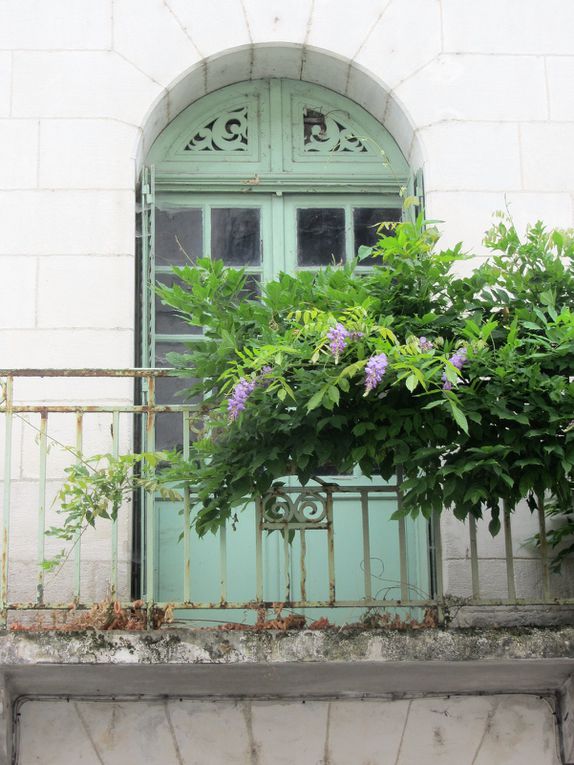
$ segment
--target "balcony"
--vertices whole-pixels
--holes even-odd
[[[68,465],[81,456],[127,453],[146,436],[146,448],[153,448],[154,434],[165,416],[180,421],[183,443],[189,443],[195,406],[158,404],[154,393],[156,380],[170,375],[169,369],[1,370],[3,400],[0,409],[4,454],[0,607],[1,627],[18,630],[30,627],[65,629],[89,624],[83,617],[104,603],[133,616],[131,626],[138,629],[170,624],[194,627],[226,625],[231,628],[280,628],[353,624],[366,627],[483,626],[568,623],[574,604],[574,590],[566,563],[561,576],[552,572],[544,513],[532,516],[528,510],[503,518],[503,533],[493,541],[480,522],[459,523],[445,513],[428,521],[390,518],[401,502],[400,485],[351,480],[347,476],[320,479],[307,487],[287,485],[258,500],[218,533],[199,539],[192,526],[194,493],[185,491],[180,501],[167,501],[149,492],[123,507],[115,521],[101,520],[72,541],[55,571],[47,571],[45,561],[61,551],[62,543],[45,533],[50,526],[62,524],[56,499]]]

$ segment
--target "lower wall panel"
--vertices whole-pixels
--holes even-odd
[[[326,701],[202,700],[180,699],[124,701],[104,700],[29,699],[19,701],[16,729],[16,765],[103,765],[142,763],[149,765],[316,765],[476,765],[556,765],[560,763],[551,701],[536,695],[505,695],[432,697],[409,700],[340,700]]]

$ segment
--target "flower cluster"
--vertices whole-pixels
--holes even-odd
[[[233,421],[237,419],[241,411],[245,410],[247,400],[255,388],[259,385],[266,387],[272,382],[269,376],[273,372],[273,367],[269,365],[265,365],[261,369],[259,373],[254,379],[250,380],[242,377],[234,387],[227,404],[229,418]]]
[[[461,347],[450,358],[449,361],[456,369],[461,370],[467,360],[467,351],[466,347]],[[452,390],[452,384],[447,378],[445,371],[442,376],[443,386],[443,390]]]
[[[339,322],[332,328],[328,331],[327,336],[329,342],[330,350],[337,360],[339,356],[344,350],[350,334],[343,324]]]
[[[434,348],[432,341],[428,340],[425,336],[421,336],[418,340],[419,347],[422,353],[430,352]]]
[[[248,380],[242,377],[233,389],[232,393],[228,400],[228,412],[230,420],[236,420],[240,413],[245,409],[246,401],[257,385],[257,380]]]
[[[388,364],[388,359],[385,353],[381,353],[370,358],[365,367],[365,396],[380,383],[386,371]]]

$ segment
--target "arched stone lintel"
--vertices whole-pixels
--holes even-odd
[[[415,169],[423,166],[424,155],[414,126],[403,106],[381,79],[363,67],[333,52],[300,45],[273,43],[262,43],[234,48],[203,59],[181,75],[165,90],[151,107],[144,119],[137,154],[136,170],[138,174],[151,145],[163,129],[184,109],[206,94],[237,82],[270,77],[297,79],[321,85],[353,100],[374,116],[393,136],[411,167]]]

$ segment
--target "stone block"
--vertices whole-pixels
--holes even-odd
[[[574,191],[574,124],[563,124],[542,123],[538,124],[525,124],[521,126],[521,142],[524,183],[526,189],[553,192],[566,191],[570,192]]]
[[[408,710],[410,705],[409,701],[386,702],[365,700],[361,702],[337,700],[329,703],[326,761],[331,765],[347,765],[356,761],[368,763],[395,763],[401,744],[401,735]]]
[[[10,368],[75,368],[92,367],[125,368],[133,366],[133,332],[129,330],[112,329],[114,330],[74,329],[54,330],[29,329],[25,330],[0,330],[0,346],[3,350],[3,363]]]
[[[321,85],[330,88],[339,93],[346,93],[349,82],[349,70],[350,64],[342,58],[340,58],[335,55],[328,55],[323,51],[315,49],[311,47],[306,47],[303,52],[303,60],[301,74],[301,79],[305,81]],[[349,92],[349,97],[354,98],[353,94]]]
[[[380,20],[374,27],[353,61],[374,73],[392,89],[414,72],[429,62],[441,52],[441,30],[440,3],[436,0],[410,0],[409,3],[390,3],[384,11]]]
[[[2,23],[0,27],[0,48],[29,49],[37,50],[46,49],[106,49],[110,47],[112,6],[111,0],[50,0],[49,4],[41,0],[18,0],[17,3],[2,3]]]
[[[18,51],[14,53],[12,114],[17,117],[102,118],[113,118],[133,124],[139,125],[150,106],[162,91],[162,87],[134,65],[112,51],[102,52],[83,51],[53,52]]]
[[[267,41],[275,41],[302,44],[305,39],[312,6],[311,0],[295,0],[287,5],[281,0],[245,0],[244,5],[251,36],[254,42]]]
[[[169,6],[180,23],[196,46],[201,56],[206,57],[225,50],[248,44],[252,42],[245,15],[241,5],[237,0],[219,0],[217,7],[217,12],[207,13],[204,3],[199,0],[170,0]],[[266,38],[261,42],[267,42]]]
[[[346,86],[345,94],[371,114],[390,131],[394,128],[387,122],[389,101],[390,97],[379,81],[375,80],[367,75],[364,70],[352,64],[349,68]],[[393,136],[397,142],[401,141],[402,133],[396,135],[393,131]]]
[[[148,0],[144,3],[139,0],[114,0],[114,49],[154,80],[164,85],[168,85],[200,59],[198,50],[167,3],[157,0]]]
[[[574,25],[574,5],[568,0],[547,0],[543,8],[537,0],[486,0],[478,5],[472,0],[443,0],[443,11],[444,49],[449,52],[462,53],[467,52],[513,54],[569,54],[573,51],[570,31]]]
[[[378,2],[374,0],[363,0],[352,9],[345,0],[315,0],[312,14],[310,18],[306,43],[327,50],[336,51],[338,55],[353,60],[378,23],[384,23],[385,14],[391,2]]]
[[[454,697],[413,700],[404,733],[403,743],[400,754],[396,761],[402,765],[418,765],[423,762],[427,765],[491,765],[495,763],[507,765],[524,765],[531,762],[540,765],[558,765],[552,711],[544,699],[526,695],[514,696],[501,695],[489,697]]]
[[[418,135],[423,144],[427,158],[425,166],[425,191],[430,192],[438,190],[511,191],[521,188],[520,156],[517,125],[498,123],[452,122],[431,126],[420,130]]]
[[[303,53],[303,49],[295,46],[259,45],[252,48],[252,68],[251,75],[252,79],[275,77],[279,78],[300,79]]]
[[[38,185],[42,188],[107,189],[134,189],[135,169],[134,164],[139,132],[135,127],[111,120],[67,120],[51,119],[42,121],[40,132],[40,153]]]
[[[60,190],[56,191],[39,190],[35,191],[0,191],[0,227],[2,234],[0,241],[0,255],[32,255],[130,254],[134,249],[135,194],[126,190]]]
[[[276,765],[291,765],[296,762],[300,765],[315,765],[321,761],[325,751],[325,739],[327,719],[327,704],[320,702],[308,701],[289,704],[284,702],[252,702],[251,709],[253,738],[259,762],[263,763],[272,762]],[[283,724],[287,714],[289,719],[289,725]]]
[[[443,221],[439,228],[442,232],[440,243],[443,247],[451,246],[462,240],[465,251],[474,251],[477,255],[489,253],[482,245],[485,231],[492,226],[494,212],[508,209],[519,231],[523,233],[527,225],[542,219],[549,227],[567,228],[573,226],[571,196],[566,193],[536,193],[523,191],[506,193],[477,192],[469,191],[439,191],[426,193],[425,198],[426,215],[428,219]]]
[[[3,286],[0,304],[0,328],[30,328],[35,325],[37,273],[37,259],[32,257],[16,256],[0,256],[0,282]]]
[[[0,189],[20,188],[34,188],[37,184],[38,154],[38,136],[39,128],[37,120],[0,120],[0,185]]]
[[[547,119],[547,102],[543,59],[532,57],[454,55],[442,54],[396,87],[396,93],[413,122],[419,127],[441,121],[457,120],[500,121]]]
[[[8,51],[0,51],[0,117],[6,117],[10,115],[11,107],[11,96],[12,90],[11,86],[12,66],[12,62],[13,54]]]
[[[551,119],[556,120],[574,121],[574,89],[571,85],[574,81],[574,56],[555,56],[546,58],[546,67],[549,97],[549,115]]]
[[[132,256],[102,257],[79,256],[74,258],[67,256],[40,257],[39,262],[38,287],[38,326],[46,328],[83,327],[133,329],[135,312],[132,286],[134,282],[134,262]]]

